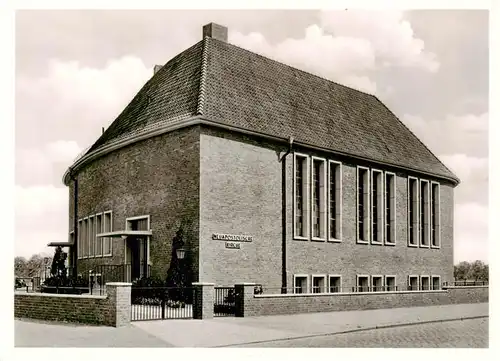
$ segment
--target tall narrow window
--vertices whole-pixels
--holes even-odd
[[[88,232],[88,218],[87,218],[83,220],[83,225],[82,230],[83,228],[82,237],[83,250],[82,255],[84,257],[88,257],[89,253]]]
[[[420,247],[429,247],[429,222],[429,182],[425,180],[420,180],[420,209],[419,232]]]
[[[104,233],[111,232],[112,230],[112,212],[105,212],[104,215]],[[112,251],[111,238],[107,237],[103,239],[103,256],[111,255]]]
[[[78,223],[78,241],[77,239],[78,244],[77,248],[78,252],[78,258],[82,258],[83,256],[83,239],[82,235],[83,229],[82,224],[82,220],[79,220]]]
[[[325,230],[326,203],[325,172],[325,160],[319,159],[312,157],[312,208],[312,237],[316,239],[324,239],[326,235]]]
[[[357,225],[358,243],[368,243],[370,234],[370,200],[369,193],[370,195],[369,178],[369,172],[368,168],[358,167],[357,170]]]
[[[372,238],[371,240],[372,244],[382,244],[384,231],[383,226],[383,216],[384,204],[383,200],[384,196],[383,185],[384,187],[383,174],[381,171],[376,170],[372,170],[372,186],[371,209],[371,227],[372,225],[371,234]]]
[[[330,241],[341,240],[342,238],[342,164],[333,161],[329,161],[329,192],[328,190],[329,198],[329,237]]]
[[[92,217],[89,217],[89,230],[88,234],[89,250],[89,255],[90,257],[94,257],[95,256],[95,252],[94,243],[95,235],[94,216],[90,216]]]
[[[419,231],[418,226],[419,210],[418,205],[419,201],[418,194],[418,179],[409,176],[408,181],[408,245],[414,247],[418,246],[418,237]]]
[[[102,256],[103,252],[103,242],[101,237],[96,236],[95,241],[95,255],[98,256]],[[96,232],[94,233],[98,234],[103,232],[103,229],[102,214],[97,214],[95,220],[95,224]]]
[[[394,245],[396,241],[396,197],[395,174],[386,172],[385,175],[385,215],[384,213],[385,221],[385,244],[390,245]]]
[[[436,248],[440,248],[440,187],[439,183],[431,182],[431,204],[430,208],[431,212],[431,247]]]
[[[295,173],[294,195],[295,223],[294,230],[296,238],[307,238],[307,228],[308,222],[307,218],[308,210],[308,186],[307,188],[308,180],[308,160],[307,156],[300,155],[296,154],[294,159],[295,169],[294,173]]]

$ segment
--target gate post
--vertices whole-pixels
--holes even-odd
[[[121,283],[115,282],[106,284],[107,298],[110,309],[108,311],[106,315],[108,319],[106,323],[109,325],[116,327],[126,326],[130,324],[131,318],[131,283]]]
[[[214,283],[197,282],[192,284],[194,289],[193,312],[193,319],[209,319],[213,318],[214,310],[214,299],[215,295],[214,288]]]
[[[235,285],[235,317],[245,317],[245,313],[248,315],[250,311],[245,312],[246,307],[248,308],[249,304],[254,296],[254,289],[256,285],[255,283],[239,283]]]

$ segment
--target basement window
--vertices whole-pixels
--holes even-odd
[[[420,278],[420,289],[423,290],[430,290],[430,277],[427,275],[421,275]]]
[[[412,275],[408,276],[408,290],[413,291],[418,291],[419,289],[419,276],[417,275]]]
[[[441,285],[440,276],[433,275],[432,278],[432,290],[439,290],[441,289]]]
[[[342,291],[341,286],[342,288],[341,276],[339,275],[329,275],[329,292],[332,293],[338,293]]]
[[[386,275],[385,278],[385,290],[389,292],[398,290],[397,289],[396,286],[396,276],[394,275]]]
[[[294,293],[299,294],[307,293],[308,288],[307,284],[308,276],[306,275],[294,275]]]
[[[312,278],[312,292],[315,293],[325,293],[326,291],[326,276],[324,275],[313,275]]]
[[[369,292],[369,276],[367,275],[358,275],[356,276],[357,280],[357,292]]]
[[[384,288],[383,285],[383,276],[379,275],[372,275],[371,278],[372,281],[371,286],[371,291],[374,292],[382,292]]]

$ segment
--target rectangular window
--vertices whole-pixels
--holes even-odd
[[[383,172],[376,170],[372,170],[372,177],[371,214],[371,237],[372,235],[371,244],[382,244],[384,231],[383,226],[384,219],[383,215],[384,205],[384,192],[383,188],[384,184]]]
[[[312,190],[311,188],[312,195],[311,197],[312,201],[311,210],[312,238],[317,239],[326,239],[326,186],[325,188],[326,180],[326,162],[324,159],[320,159],[313,157],[312,160]]]
[[[87,218],[83,220],[83,227],[82,237],[83,243],[83,251],[82,255],[83,257],[87,257],[89,256],[89,252],[88,233],[88,218]]]
[[[325,293],[326,291],[326,276],[322,275],[313,275],[312,278],[312,292],[315,293]]]
[[[396,241],[396,179],[395,174],[393,173],[385,172],[385,211],[384,215],[385,219],[385,245],[394,245]]]
[[[308,232],[308,157],[303,155],[295,154],[294,161],[294,182],[294,223],[294,238],[307,238]]]
[[[342,238],[342,164],[339,162],[329,161],[329,186],[328,190],[329,198],[329,241],[340,241]]]
[[[367,275],[358,275],[356,276],[357,280],[357,292],[369,292],[369,276]]]
[[[386,275],[385,278],[385,290],[390,292],[391,291],[395,291],[397,290],[396,285],[396,276],[392,275]]]
[[[409,277],[408,275],[408,290],[413,291],[418,291],[419,289],[419,276],[414,275],[410,275]]]
[[[421,275],[420,278],[420,289],[423,290],[430,290],[430,277],[427,275]]]
[[[430,208],[431,216],[431,224],[430,228],[431,228],[430,234],[431,240],[431,248],[440,248],[440,187],[439,183],[433,182],[431,184],[431,204]]]
[[[308,276],[306,275],[295,275],[294,278],[294,293],[298,294],[307,293],[307,282]]]
[[[418,179],[409,176],[408,181],[408,243],[409,246],[418,247],[418,209],[419,211],[418,205],[419,201],[418,192]]]
[[[437,276],[433,275],[432,278],[432,290],[440,290],[441,288],[440,276]]]
[[[429,216],[429,182],[426,180],[420,180],[420,210],[419,231],[419,235],[420,247],[429,247],[429,240],[430,236],[429,231],[429,225],[430,221]]]
[[[82,230],[83,232],[82,220],[79,220],[78,223],[78,247],[77,245],[78,258],[82,258],[83,256],[83,243]]]
[[[95,236],[96,232],[95,234],[94,216],[90,216],[92,217],[89,217],[89,230],[88,234],[89,250],[89,257],[94,257],[95,255],[94,242]]]
[[[108,212],[104,212],[104,232],[102,233],[112,232],[112,213],[113,212],[109,211]],[[108,256],[112,254],[112,245],[110,236],[105,238],[103,238],[103,256]]]
[[[368,243],[370,236],[370,199],[369,172],[368,168],[358,167],[357,170],[357,233],[358,243]]]
[[[95,255],[100,257],[103,253],[103,239],[100,237],[96,236],[95,241]],[[102,214],[98,214],[95,218],[95,224],[96,232],[94,233],[98,234],[103,232],[103,229]]]
[[[342,291],[342,287],[341,276],[339,275],[330,275],[329,278],[329,292],[332,293],[338,293]]]
[[[374,292],[381,292],[384,290],[383,277],[384,276],[378,275],[372,275],[371,278],[372,282],[371,283],[371,291]]]

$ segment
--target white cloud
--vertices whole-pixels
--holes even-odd
[[[478,260],[488,261],[488,207],[474,203],[467,203],[463,204],[458,204],[455,209],[454,230],[454,258],[455,262],[466,260],[469,261]]]
[[[479,114],[448,115],[443,119],[424,119],[419,116],[405,114],[401,119],[435,154],[447,155],[458,154],[466,154],[470,157],[484,158],[488,156],[488,113]]]
[[[34,147],[16,150],[16,162],[15,166],[16,174],[16,184],[20,185],[51,184],[61,184],[62,175],[82,150],[75,141],[70,141],[58,140],[39,147]]]
[[[15,186],[15,254],[18,255],[28,257],[35,253],[44,252],[54,252],[49,248],[45,246],[51,241],[68,241],[68,210],[69,192],[68,188],[62,187],[58,188],[50,185],[48,186],[23,187]]]
[[[94,68],[83,66],[76,61],[68,62],[53,60],[49,62],[48,73],[42,77],[32,78],[22,75],[17,78],[16,85],[16,132],[17,140],[23,144],[38,144],[59,139],[71,139],[75,134],[75,128],[79,135],[79,140],[86,146],[90,145],[101,133],[101,128],[110,124],[144,84],[153,74],[152,69],[147,68],[139,57],[126,56],[119,59],[110,60],[103,68]]]
[[[487,178],[488,172],[488,158],[471,157],[464,154],[456,154],[452,155],[444,155],[439,157],[441,161],[457,175],[462,181],[467,180],[479,173],[485,175]]]

